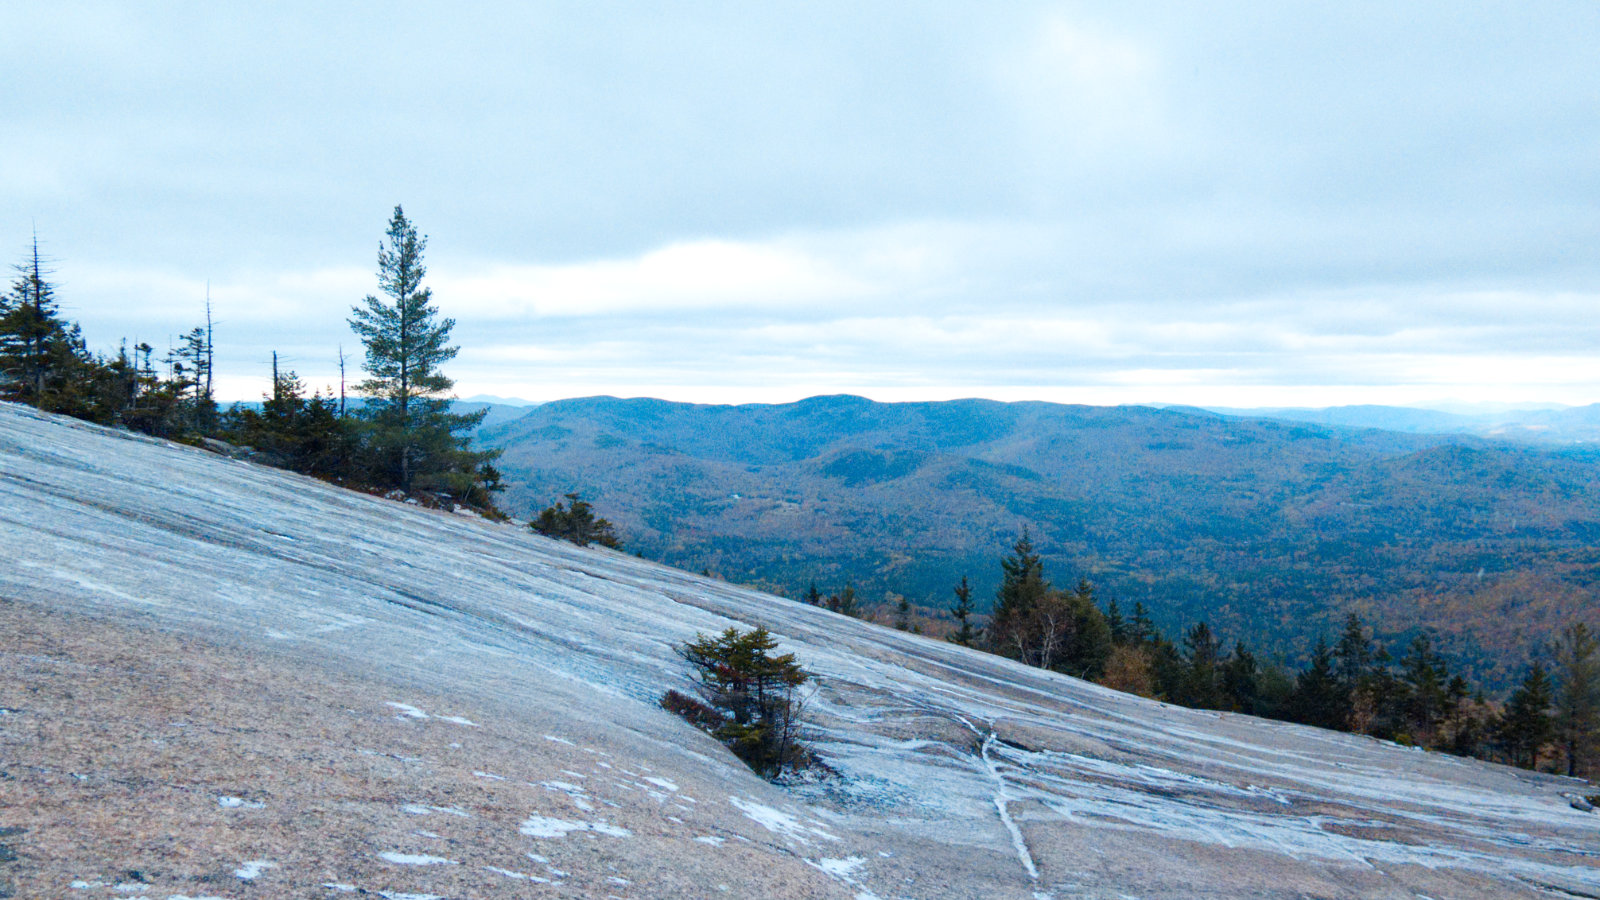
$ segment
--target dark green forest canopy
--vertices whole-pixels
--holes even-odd
[[[1336,634],[1345,612],[1358,611],[1384,634],[1403,639],[1421,625],[1437,629],[1439,646],[1491,686],[1507,687],[1521,677],[1528,647],[1551,636],[1573,616],[1600,610],[1600,455],[1585,449],[1531,448],[1468,437],[1410,434],[1220,416],[1193,410],[968,401],[888,404],[839,395],[780,405],[713,406],[605,397],[558,401],[478,433],[479,444],[504,449],[505,507],[528,516],[577,485],[617,526],[630,548],[648,557],[801,596],[811,582],[831,587],[851,583],[870,601],[894,592],[943,610],[956,579],[970,576],[980,611],[993,601],[1001,556],[1024,526],[1029,529],[1050,578],[1063,585],[1088,577],[1101,597],[1143,602],[1169,634],[1204,618],[1225,642],[1242,636],[1258,648],[1303,662],[1319,633]]]

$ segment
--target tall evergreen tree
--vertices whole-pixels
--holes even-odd
[[[405,491],[417,487],[441,489],[461,498],[485,481],[487,464],[498,454],[469,451],[467,437],[460,435],[480,422],[485,412],[463,415],[450,413],[446,394],[454,384],[438,367],[456,356],[458,348],[448,344],[454,320],[440,317],[431,302],[431,290],[421,285],[426,272],[422,259],[426,243],[397,204],[379,251],[378,284],[387,301],[371,294],[352,310],[351,327],[362,339],[366,352],[364,367],[369,377],[355,387],[372,400],[364,410],[372,425],[371,443],[384,461],[387,471],[374,474]]]
[[[1296,683],[1280,663],[1269,660],[1264,662],[1258,661],[1258,671],[1255,678],[1255,704],[1253,714],[1283,720],[1292,720],[1291,710]]]
[[[1149,645],[1151,674],[1157,696],[1169,702],[1181,703],[1186,689],[1186,681],[1188,667],[1182,655],[1171,641],[1158,635]]]
[[[1405,657],[1400,662],[1404,680],[1408,690],[1408,713],[1416,741],[1421,744],[1428,744],[1434,736],[1435,729],[1448,709],[1447,669],[1443,658],[1432,649],[1431,640],[1425,635],[1419,635],[1412,640]]]
[[[212,391],[214,354],[211,339],[210,313],[208,304],[208,325],[195,327],[181,338],[178,346],[172,350],[176,390],[185,408],[188,427],[195,433],[208,434],[215,430],[217,419],[217,408]]]
[[[1535,661],[1517,689],[1513,692],[1496,726],[1497,740],[1512,765],[1532,769],[1536,767],[1541,750],[1555,738],[1555,725],[1549,711],[1553,701],[1553,695],[1551,683],[1542,665]]]
[[[1219,679],[1219,689],[1224,705],[1232,710],[1251,714],[1259,714],[1259,687],[1260,669],[1254,655],[1247,650],[1241,641],[1236,641],[1233,651],[1221,665]]]
[[[974,627],[971,620],[974,610],[972,599],[972,589],[967,577],[964,575],[954,589],[956,602],[951,611],[958,624],[958,630],[948,638],[951,642],[970,647],[975,646],[981,630]]]
[[[1086,579],[1080,579],[1073,595],[1075,633],[1068,657],[1070,664],[1069,673],[1082,678],[1095,679],[1102,675],[1114,645],[1109,622],[1096,601],[1092,584]]]
[[[895,607],[894,627],[901,631],[911,631],[911,624],[910,620],[911,608],[908,597],[901,595],[898,600]]]
[[[1555,669],[1559,686],[1556,698],[1557,726],[1569,777],[1585,773],[1595,752],[1597,740],[1600,736],[1600,642],[1584,623],[1577,622],[1564,629],[1557,642],[1555,650]]]
[[[1373,659],[1365,683],[1351,703],[1352,729],[1365,733],[1392,739],[1409,733],[1410,726],[1408,721],[1409,687],[1393,670],[1393,657],[1385,646],[1374,644]]]
[[[1373,650],[1371,641],[1358,614],[1351,612],[1347,617],[1343,633],[1335,647],[1335,669],[1342,688],[1350,696],[1360,687],[1373,662]]]
[[[1330,729],[1345,728],[1343,696],[1334,670],[1333,655],[1325,637],[1319,637],[1310,665],[1297,676],[1294,693],[1291,702],[1291,718],[1303,723]]]
[[[78,415],[85,414],[86,397],[80,396],[83,379],[79,378],[90,362],[78,326],[61,318],[53,287],[35,236],[27,261],[13,267],[18,275],[7,295],[0,299],[0,398],[28,403],[42,409]]]
[[[1161,636],[1142,601],[1135,601],[1133,614],[1129,624],[1129,639],[1136,644],[1150,644],[1159,643]]]
[[[1214,709],[1221,707],[1221,696],[1218,678],[1219,644],[1206,622],[1202,621],[1191,627],[1184,637],[1185,656],[1188,668],[1181,702],[1188,707]]]
[[[1051,588],[1043,576],[1041,556],[1035,550],[1026,527],[1013,546],[1011,555],[1002,560],[1002,581],[997,591],[996,604],[989,628],[989,642],[993,652],[1019,659],[1025,655],[1031,619]]]
[[[1112,597],[1108,601],[1105,613],[1106,622],[1110,632],[1112,642],[1116,646],[1124,646],[1130,643],[1131,630],[1127,621],[1121,611],[1116,598]]]

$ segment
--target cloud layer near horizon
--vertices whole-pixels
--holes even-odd
[[[16,98],[1,111],[0,202],[18,256],[34,226],[57,261],[63,303],[99,348],[126,336],[159,344],[199,319],[208,281],[217,312],[223,387],[242,397],[257,390],[274,348],[317,385],[334,377],[338,349],[359,350],[343,319],[373,283],[375,245],[395,201],[430,235],[431,284],[463,350],[449,370],[463,392],[547,398],[605,392],[704,400],[778,400],[843,390],[889,399],[978,395],[1106,402],[1157,401],[1235,405],[1464,399],[1600,401],[1594,318],[1600,275],[1599,193],[1600,7],[1573,1],[1500,9],[1411,4],[1026,4],[974,12],[969,6],[717,6],[686,13],[528,4],[357,8],[69,5],[23,11],[0,38],[0,67]]]

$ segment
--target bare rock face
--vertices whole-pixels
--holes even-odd
[[[248,458],[253,449],[246,447],[242,447],[211,437],[201,439],[200,445],[205,449],[217,454],[238,459]]]
[[[519,528],[368,497],[239,461],[0,404],[0,896],[791,897],[845,898],[1536,897],[1600,894],[1600,818],[1575,807],[1581,783],[1301,727],[1167,706],[612,553],[542,539]],[[817,676],[805,728],[828,771],[778,787],[757,779],[714,741],[656,707],[663,691],[689,685],[673,646],[701,632],[761,624]]]

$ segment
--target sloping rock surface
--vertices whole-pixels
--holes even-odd
[[[512,528],[371,498],[244,462],[0,404],[0,897],[632,897],[1059,898],[1600,896],[1600,816],[1571,807],[1580,783],[1290,725],[1166,706],[610,552],[577,549]],[[808,734],[832,772],[783,788],[760,781],[715,743],[655,706],[664,690],[689,684],[673,646],[701,632],[764,624],[819,677],[807,704]]]

